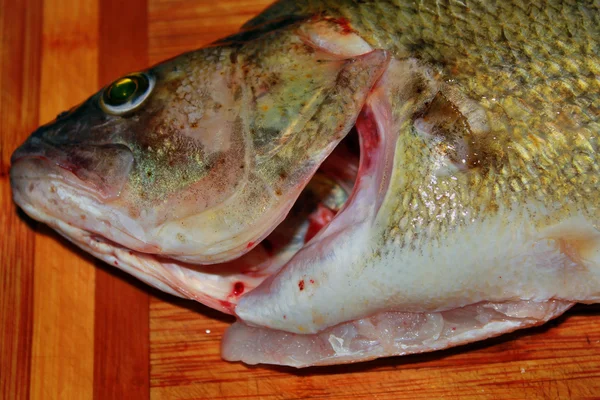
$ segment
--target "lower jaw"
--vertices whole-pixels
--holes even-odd
[[[68,199],[62,199],[58,192],[67,190],[59,177],[52,179],[35,177],[37,164],[23,165],[28,168],[16,168],[10,171],[15,182],[15,201],[29,216],[50,226],[62,236],[85,251],[113,266],[121,269],[148,284],[170,294],[194,300],[221,311],[232,314],[239,298],[257,287],[263,280],[283,267],[311,238],[317,234],[342,207],[354,185],[359,155],[348,149],[353,147],[357,153],[357,139],[355,132],[327,159],[288,216],[264,242],[242,257],[229,262],[205,266],[187,263],[157,254],[152,254],[153,249],[146,249],[142,241],[140,250],[121,245],[106,237],[102,231],[92,232],[85,226],[79,226],[79,214],[86,214],[85,210],[78,211],[75,202],[66,206]],[[69,214],[65,220],[58,218],[52,210],[52,199],[64,208],[70,209]],[[28,188],[33,181],[36,185],[35,194]],[[95,221],[90,215],[85,222],[89,224]],[[111,225],[96,221],[100,228]],[[43,197],[44,193],[53,195],[47,198]]]
[[[150,285],[170,294],[196,301],[231,315],[240,297],[257,287],[263,280],[283,267],[305,243],[330,221],[318,219],[320,207],[324,207],[333,215],[342,207],[352,186],[356,171],[351,164],[349,170],[340,169],[334,161],[339,160],[339,155],[334,155],[308,186],[312,185],[314,190],[326,188],[325,206],[313,200],[319,196],[307,189],[304,194],[309,198],[299,201],[299,205],[269,237],[250,252],[238,259],[225,263],[205,266],[186,263],[156,254],[141,252],[116,243],[97,233],[91,232],[55,217],[43,207],[36,207],[24,199],[18,199],[19,205],[33,218],[47,224],[68,240],[85,251],[111,265],[123,270]],[[310,198],[313,198],[312,206],[306,206]]]

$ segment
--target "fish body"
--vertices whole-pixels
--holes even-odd
[[[385,356],[437,350],[542,323],[563,313],[576,302],[592,303],[600,300],[600,232],[598,147],[600,104],[600,10],[594,1],[413,2],[391,1],[279,1],[249,22],[238,33],[206,47],[120,79],[48,125],[39,128],[13,155],[11,177],[15,202],[31,216],[46,223],[90,253],[167,292],[198,301],[239,317],[223,338],[224,359],[303,366],[360,361]],[[358,134],[359,146],[352,145],[353,130]]]

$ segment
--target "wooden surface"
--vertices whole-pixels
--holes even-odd
[[[33,129],[79,101],[126,71],[135,70],[229,34],[266,5],[269,1],[141,0],[0,0],[0,155],[0,232],[1,244],[0,285],[0,396],[4,399],[242,399],[359,398],[370,399],[539,399],[600,398],[600,307],[579,306],[545,326],[477,344],[426,355],[386,359],[363,364],[303,370],[225,363],[219,356],[220,337],[232,319],[201,306],[161,294],[78,251],[47,228],[39,225],[18,212],[12,203],[8,179],[9,155]]]

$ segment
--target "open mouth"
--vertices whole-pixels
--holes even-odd
[[[189,263],[164,255],[144,243],[143,236],[137,238],[131,234],[136,229],[120,229],[115,223],[122,223],[118,216],[110,216],[111,225],[99,210],[84,216],[85,210],[95,208],[85,204],[85,193],[78,197],[64,177],[64,173],[47,171],[49,160],[32,159],[27,167],[11,169],[16,202],[31,216],[48,224],[73,243],[106,262],[165,292],[191,299],[227,313],[234,313],[238,300],[258,286],[266,279],[278,273],[300,252],[327,253],[327,246],[335,245],[336,237],[346,230],[356,229],[360,222],[373,217],[386,189],[392,140],[386,137],[380,122],[386,118],[376,114],[381,107],[367,104],[359,116],[355,126],[324,161],[304,189],[283,221],[261,242],[248,244],[249,251],[237,259],[216,264],[200,265]],[[38,168],[34,178],[21,174],[29,168]],[[135,224],[134,220],[125,223],[129,227]]]
[[[251,250],[239,258],[223,263],[208,265],[191,264],[164,256],[133,250],[108,239],[102,235],[77,228],[71,224],[62,222],[50,224],[63,236],[108,263],[122,269],[149,284],[171,294],[194,300],[221,311],[232,314],[239,299],[262,283],[265,279],[281,270],[299,251],[319,241],[319,234],[342,214],[355,188],[360,162],[360,147],[358,132],[354,128],[324,162],[306,186],[283,221],[263,240]]]
[[[319,234],[342,214],[354,189],[359,167],[359,137],[354,129],[326,160],[304,189],[285,219],[264,239],[243,256],[224,263],[205,265],[192,264],[155,254],[144,253],[126,248],[100,235],[82,231],[79,236],[84,240],[76,240],[75,243],[110,264],[125,270],[129,273],[150,284],[172,294],[195,300],[213,308],[232,314],[239,299],[262,283],[265,279],[281,270],[299,251],[319,241]],[[73,237],[73,232],[60,232],[69,237]],[[77,228],[68,227],[71,231]]]

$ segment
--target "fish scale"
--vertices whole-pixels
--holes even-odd
[[[551,68],[535,69],[539,65],[548,65],[549,60],[558,60],[550,52],[559,35],[564,34],[569,19],[560,18],[559,10],[568,14],[581,12],[576,3],[552,9],[551,5],[528,24],[527,12],[535,13],[536,9],[524,3],[515,5],[511,2],[505,4],[506,9],[469,7],[476,18],[469,18],[469,24],[461,26],[461,32],[448,51],[453,53],[449,58],[443,51],[438,54],[426,51],[430,61],[445,65],[443,78],[451,81],[465,91],[466,97],[484,100],[479,103],[486,109],[490,121],[502,121],[485,134],[503,138],[503,145],[517,150],[508,153],[508,159],[501,161],[507,168],[487,170],[483,179],[474,176],[480,171],[471,171],[466,176],[458,174],[456,181],[446,181],[447,186],[441,190],[424,181],[419,187],[433,195],[437,192],[460,193],[471,211],[483,208],[481,216],[470,213],[463,224],[485,215],[491,202],[497,202],[507,207],[531,197],[551,202],[547,193],[539,194],[542,185],[537,183],[546,179],[555,182],[562,181],[557,178],[564,175],[571,178],[553,190],[554,199],[580,198],[582,210],[585,203],[597,202],[597,193],[584,193],[594,178],[591,174],[570,173],[572,163],[569,155],[582,146],[567,140],[556,139],[548,125],[566,126],[572,133],[573,124],[583,145],[592,151],[577,152],[581,171],[597,172],[597,111],[578,106],[576,114],[565,117],[558,111],[567,103],[579,102],[588,105],[593,92],[576,91],[576,82],[587,76],[591,86],[598,86],[599,80],[584,65],[598,65],[598,53],[580,53],[581,38],[573,37],[571,41],[559,47],[562,64],[559,71],[566,69],[569,73],[556,77],[558,87],[542,94],[535,90],[535,82],[552,82],[555,76]],[[438,36],[414,23],[410,25],[402,25],[401,31],[380,41],[399,43],[392,47],[396,52],[408,56],[403,49],[410,47],[402,37],[417,38],[430,45],[424,45],[426,49],[446,49],[433,39]],[[492,44],[499,31],[486,37],[475,33],[481,19],[487,18],[503,21],[502,30],[506,39],[500,43]],[[437,12],[437,26],[442,29],[454,22],[452,8],[438,7]],[[525,63],[510,47],[519,48],[525,37],[530,37],[528,43],[539,44],[530,48]],[[427,155],[420,160],[402,160],[395,170],[404,171],[406,165],[429,165]],[[405,181],[414,186],[421,176],[431,176],[427,171],[417,170]],[[562,158],[537,155],[545,148],[551,149]],[[578,16],[589,18],[590,22],[582,25],[594,24],[597,13],[582,13]],[[598,35],[585,37],[591,48],[596,48]],[[396,219],[404,218],[405,207],[399,207]],[[416,146],[405,149],[404,153],[419,154]],[[402,193],[408,191],[405,186],[389,191]],[[488,190],[489,186],[498,186],[496,196]],[[579,55],[574,62],[568,58],[575,52]],[[468,58],[461,58],[455,54],[469,54]],[[532,164],[537,167],[535,172],[527,168]],[[418,14],[420,10],[412,10],[406,14]],[[447,221],[457,228],[456,220]],[[419,213],[408,219],[418,220]],[[476,184],[483,192],[472,189]],[[534,114],[522,109],[536,110]],[[591,211],[598,216],[595,206]],[[411,31],[412,26],[421,31]],[[539,75],[548,70],[548,75]]]
[[[371,242],[373,249],[359,262],[352,260],[352,265],[384,264],[394,269],[411,257],[398,255],[402,251],[422,258],[433,257],[463,235],[468,243],[475,227],[491,223],[502,235],[515,235],[523,229],[523,240],[534,240],[527,235],[582,214],[596,227],[598,219],[598,192],[589,188],[597,178],[597,147],[597,112],[588,100],[596,93],[579,89],[599,83],[585,66],[598,64],[598,54],[594,52],[598,35],[588,35],[597,13],[587,12],[581,3],[551,2],[531,6],[524,2],[429,3],[428,2],[376,2],[322,2],[294,3],[293,9],[296,14],[319,12],[347,19],[352,27],[374,47],[387,49],[400,61],[419,59],[422,74],[433,76],[434,84],[410,98],[410,105],[406,107],[406,97],[390,95],[397,139],[392,177],[375,224],[380,236]],[[445,96],[468,119],[471,153],[484,153],[475,167],[441,174],[436,172],[435,161],[440,159],[439,142],[415,129],[415,117],[426,112],[438,92]],[[242,300],[244,313],[262,297],[274,299],[281,297],[262,292]],[[296,276],[291,272],[270,285],[271,290],[290,292],[286,283]],[[290,12],[283,1],[259,18],[276,18],[277,14]],[[485,124],[469,115],[475,109],[485,113]],[[398,281],[390,275],[387,279],[360,277],[372,282]],[[587,29],[567,29],[572,18]],[[403,303],[379,299],[380,308]],[[381,262],[384,255],[393,255],[396,265]],[[297,261],[298,271],[313,270]],[[578,169],[573,167],[573,154],[578,156]],[[252,322],[264,321],[256,314]],[[594,3],[586,3],[595,11]],[[524,41],[529,45],[522,51]],[[492,246],[489,251],[500,251]]]
[[[296,2],[297,14],[308,13],[321,9],[333,15],[341,15],[352,22],[352,26],[375,47],[384,47],[399,59],[414,57],[431,63],[442,71],[441,80],[450,81],[462,91],[465,97],[477,100],[487,112],[493,128],[485,134],[501,138],[503,146],[513,146],[518,152],[510,152],[510,159],[503,161],[508,165],[499,171],[488,170],[486,180],[460,176],[468,193],[477,193],[473,186],[486,185],[481,190],[486,193],[489,186],[498,186],[497,195],[477,196],[469,200],[484,203],[502,202],[507,208],[512,203],[523,199],[512,194],[518,185],[526,195],[548,199],[547,193],[535,194],[541,189],[537,182],[567,174],[573,163],[569,156],[575,148],[573,144],[553,140],[552,131],[575,128],[592,148],[590,152],[579,153],[580,170],[597,171],[597,140],[599,108],[593,104],[598,102],[600,54],[598,44],[600,21],[593,2],[380,2]],[[578,180],[573,177],[564,186],[553,191],[556,199],[577,195],[590,183],[586,174],[579,174]],[[566,159],[559,159],[543,154],[545,148],[552,149]],[[402,169],[408,165],[429,165],[425,155],[422,162],[403,162]],[[410,181],[429,174],[419,169]],[[517,176],[525,176],[528,184],[516,184]],[[526,168],[531,164],[538,166],[536,173]],[[461,185],[453,185],[451,191],[461,190]],[[290,12],[283,6],[281,13]],[[266,18],[277,17],[268,13]],[[406,187],[397,190],[402,193]]]

